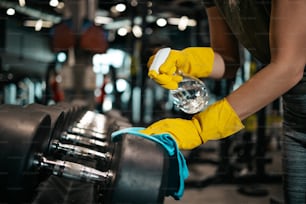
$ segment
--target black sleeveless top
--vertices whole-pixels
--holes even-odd
[[[252,55],[258,59],[262,63],[267,65],[270,61],[269,36],[269,25],[271,5],[271,0],[204,0],[205,7],[215,6],[217,7],[235,36],[245,48],[249,50]],[[303,78],[291,89],[283,95],[284,121],[285,125],[290,127],[295,130],[301,132],[306,133],[305,123],[306,125],[306,68],[305,66]]]
[[[204,0],[204,4],[206,7],[215,6],[217,7],[227,23],[233,33],[241,44],[256,58],[263,64],[268,64],[270,61],[269,36],[269,27],[271,4],[271,0]]]

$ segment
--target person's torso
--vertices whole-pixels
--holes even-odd
[[[269,36],[269,24],[270,16],[271,2],[266,0],[214,0],[217,7],[225,19],[230,28],[237,38],[242,45],[249,50],[251,54],[264,64],[269,63],[270,59]]]

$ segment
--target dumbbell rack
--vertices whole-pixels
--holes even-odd
[[[11,203],[42,203],[46,204],[71,202],[78,203],[162,203],[167,191],[166,187],[168,177],[167,170],[169,166],[168,158],[160,145],[146,139],[127,134],[115,143],[111,141],[110,135],[113,131],[131,126],[123,117],[112,115],[105,115],[86,110],[86,108],[69,103],[63,103],[49,106],[31,104],[24,107],[12,105],[0,105],[0,144],[1,148],[0,167],[0,177],[2,182],[0,186],[1,194],[0,202]]]

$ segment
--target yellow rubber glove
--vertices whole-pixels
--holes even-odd
[[[164,133],[170,133],[176,141],[178,145],[179,149],[189,150],[194,148],[210,140],[217,140],[228,137],[242,129],[244,127],[242,123],[237,115],[225,98],[219,101],[218,101],[210,106],[204,111],[193,116],[191,120],[182,119],[178,118],[159,120],[140,132],[149,135],[159,134]]]
[[[158,53],[160,50],[154,55],[149,58],[147,65],[150,69],[147,75],[154,80],[163,87],[167,89],[176,89],[178,86],[178,82],[182,81],[182,77],[176,75],[177,71],[179,70],[186,74],[199,78],[208,77],[212,71],[214,60],[214,53],[211,47],[190,47],[180,51],[178,50],[171,50],[168,56],[164,62],[158,67],[151,67],[152,64],[156,56],[159,56]]]

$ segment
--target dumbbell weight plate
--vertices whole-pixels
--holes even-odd
[[[29,111],[30,114],[33,111],[41,111],[49,115],[50,115],[51,122],[50,131],[50,136],[48,141],[45,141],[45,143],[43,146],[44,150],[43,152],[46,157],[49,154],[50,150],[50,143],[53,138],[58,139],[60,138],[60,134],[63,132],[64,126],[64,112],[58,108],[57,108],[54,106],[47,106],[39,104],[34,103],[26,106],[25,107],[26,111]]]
[[[49,106],[53,108],[58,108],[60,110],[64,112],[64,130],[66,130],[71,124],[71,122],[72,124],[75,120],[74,116],[75,114],[74,110],[75,111],[73,106],[67,102],[62,102],[55,104]]]
[[[32,165],[32,160],[35,153],[43,150],[42,144],[48,139],[50,131],[50,122],[51,120],[49,115],[42,112],[37,112],[33,111],[30,115],[28,112],[18,108],[13,108],[9,109],[0,106],[0,163],[1,197],[1,201],[11,203],[18,203],[23,202],[30,198],[34,190],[40,181],[40,175],[31,169]]]
[[[127,204],[131,203],[135,204],[154,203],[154,204],[163,203],[165,195],[165,190],[167,173],[168,165],[167,155],[162,147],[158,144],[150,140],[132,135],[128,134],[124,134],[116,144],[111,166],[111,169],[114,174],[112,183],[109,186],[105,187],[106,191],[105,197],[106,203],[118,204],[123,203]]]

